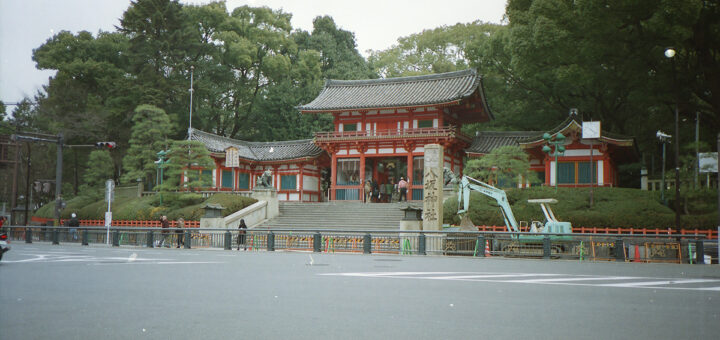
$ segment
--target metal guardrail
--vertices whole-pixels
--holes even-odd
[[[134,228],[110,227],[109,237],[106,227],[81,227],[74,230],[68,227],[41,227],[12,226],[3,228],[11,241],[37,242],[95,244],[110,244],[118,246],[205,248],[222,248],[227,250],[243,248],[252,251],[305,251],[339,253],[378,253],[408,255],[438,255],[488,257],[492,256],[601,261],[692,263],[707,263],[709,255],[711,263],[718,263],[717,240],[708,240],[701,236],[679,235],[574,234],[544,234],[497,232],[447,231],[312,230],[274,229],[248,229],[244,235],[244,242],[238,243],[239,230],[217,229]]]

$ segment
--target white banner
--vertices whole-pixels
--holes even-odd
[[[699,163],[699,173],[718,173],[718,153],[698,153]]]
[[[239,151],[237,148],[233,147],[229,147],[225,149],[225,166],[231,168],[235,167],[239,167]]]

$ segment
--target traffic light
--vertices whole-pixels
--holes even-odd
[[[115,148],[116,147],[116,143],[114,142],[97,142],[96,144],[95,142],[95,147],[99,149],[105,148],[109,150],[111,150]]]

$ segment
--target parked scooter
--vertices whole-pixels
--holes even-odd
[[[4,253],[10,250],[10,246],[8,245],[9,243],[7,235],[5,232],[0,232],[0,260],[1,260]]]

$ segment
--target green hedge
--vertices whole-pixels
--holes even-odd
[[[551,206],[558,220],[571,222],[574,227],[595,227],[674,228],[675,216],[673,210],[661,204],[657,193],[635,189],[619,188],[593,188],[593,206],[590,208],[589,195],[589,188],[558,188],[557,195],[554,188],[546,187],[536,187],[524,189],[506,189],[507,197],[517,221],[545,221],[539,205],[526,203],[528,199],[547,198],[556,198],[559,202]],[[479,193],[471,192],[469,218],[477,225],[504,225],[503,217],[495,200]],[[702,214],[684,215],[680,217],[682,227],[688,229],[713,229],[717,220],[717,212]],[[459,219],[456,214],[457,208],[457,198],[451,198],[444,203],[444,223],[459,224]],[[707,199],[706,195],[701,198]]]
[[[228,194],[215,194],[206,200],[198,194],[188,193],[164,193],[161,202],[160,195],[154,195],[141,198],[118,198],[112,204],[113,220],[157,220],[163,215],[167,215],[172,220],[182,217],[187,220],[199,220],[204,213],[203,206],[207,203],[219,204],[226,208],[223,212],[224,217],[256,202],[254,198]],[[61,218],[65,219],[69,218],[72,212],[77,213],[79,219],[104,219],[104,215],[107,210],[107,202],[102,200],[98,201],[88,197],[79,196],[68,201],[65,209],[61,211]],[[53,202],[42,207],[35,212],[34,216],[49,218],[53,218]]]

